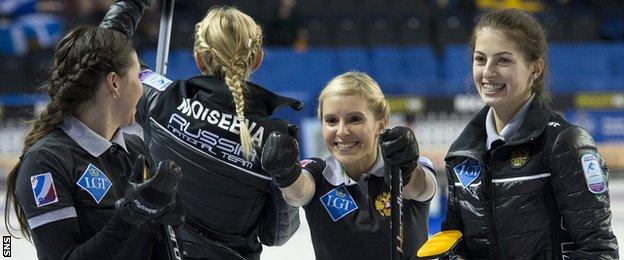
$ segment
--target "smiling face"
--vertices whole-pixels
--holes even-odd
[[[349,96],[331,96],[325,97],[321,104],[322,133],[325,144],[330,152],[341,164],[350,176],[358,175],[369,169],[374,164],[377,154],[377,149],[378,135],[385,125],[385,120],[381,119],[376,119],[373,113],[367,105],[367,99],[363,97],[351,95]]]
[[[476,35],[472,66],[473,72],[473,77],[476,88],[483,101],[488,105],[494,108],[497,113],[502,113],[508,116],[512,116],[518,111],[531,95],[531,86],[534,80],[540,71],[536,71],[535,64],[528,64],[514,42],[499,31],[486,27],[479,30]]]

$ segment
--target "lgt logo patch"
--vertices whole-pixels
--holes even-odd
[[[87,168],[80,178],[77,183],[81,188],[89,193],[98,204],[106,194],[112,185],[110,181],[103,172],[96,167],[92,164],[89,164]]]
[[[334,222],[338,220],[357,209],[358,207],[351,196],[348,192],[345,186],[342,185],[334,189],[333,189],[324,195],[319,198],[322,204],[325,208],[331,217]]]
[[[458,178],[463,188],[466,188],[473,182],[478,178],[482,170],[479,162],[473,159],[466,159],[466,160],[453,168],[454,172]]]

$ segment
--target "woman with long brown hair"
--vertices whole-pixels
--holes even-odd
[[[23,153],[18,164],[10,173],[7,180],[7,198],[5,204],[5,223],[10,227],[10,207],[14,207],[22,234],[28,238],[32,237],[39,259],[155,259],[167,257],[162,237],[155,223],[178,225],[182,222],[181,205],[175,200],[178,183],[181,177],[180,168],[170,160],[153,167],[146,147],[138,136],[122,133],[120,127],[134,123],[135,107],[142,93],[142,87],[138,76],[140,65],[134,48],[128,37],[116,31],[94,27],[79,27],[69,32],[58,44],[52,66],[51,75],[44,88],[51,99],[44,110],[32,122],[32,127],[26,138]],[[149,180],[143,182],[144,175],[152,175]]]
[[[454,256],[472,259],[618,259],[618,244],[611,228],[611,215],[608,188],[608,169],[591,136],[583,128],[571,124],[551,108],[545,81],[547,69],[547,44],[545,31],[534,16],[514,8],[487,12],[479,17],[471,39],[472,69],[475,88],[486,105],[472,120],[452,145],[446,157],[449,196],[446,217],[442,225],[443,230],[460,230],[463,234],[462,241],[454,252]]]

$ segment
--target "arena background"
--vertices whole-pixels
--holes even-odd
[[[392,125],[406,125],[414,128],[422,153],[438,165],[441,189],[431,206],[430,233],[437,231],[444,213],[445,185],[443,158],[449,146],[470,119],[483,105],[474,90],[470,73],[470,55],[466,44],[476,15],[487,9],[513,7],[527,10],[535,14],[547,29],[550,46],[548,85],[553,93],[553,106],[572,122],[582,126],[592,134],[611,171],[610,191],[613,215],[613,228],[620,241],[624,242],[624,72],[624,3],[620,0],[607,1],[555,0],[534,1],[524,0],[300,0],[234,1],[176,0],[171,47],[167,77],[174,79],[183,78],[198,74],[192,59],[192,37],[194,26],[212,5],[235,5],[255,18],[264,28],[266,51],[264,63],[251,79],[271,90],[305,101],[305,108],[300,113],[280,112],[276,115],[300,125],[304,156],[323,156],[327,154],[321,139],[319,124],[315,116],[317,97],[320,90],[331,77],[350,70],[365,71],[380,83],[392,106]],[[28,120],[47,100],[37,89],[46,77],[45,72],[53,54],[53,48],[60,35],[76,25],[97,25],[112,0],[1,0],[0,5],[0,178],[2,182],[20,154]],[[160,4],[158,0],[146,14],[134,39],[141,58],[154,68]],[[308,229],[302,214],[302,228],[284,247],[266,248],[263,259],[314,259]],[[34,247],[26,241],[13,239],[12,257],[16,259],[36,259]],[[3,224],[0,233],[7,234]]]

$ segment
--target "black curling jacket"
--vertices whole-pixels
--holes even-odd
[[[285,121],[269,118],[276,109],[285,106],[300,110],[303,105],[300,101],[278,95],[250,82],[246,83],[247,87],[244,91],[246,119],[256,148],[254,157],[248,159],[243,157],[239,137],[240,121],[236,115],[232,94],[222,79],[206,76],[193,77],[186,80],[172,81],[145,68],[139,75],[145,87],[144,94],[137,106],[136,120],[143,127],[145,140],[155,161],[170,159],[179,165],[185,173],[180,183],[181,198],[185,205],[186,221],[179,235],[185,256],[190,258],[233,259],[238,258],[257,259],[262,249],[260,243],[271,246],[284,244],[299,227],[298,209],[287,205],[271,178],[261,167],[259,154],[266,139],[272,131],[287,133],[289,125]],[[100,25],[131,36],[142,15],[146,4],[137,0],[118,0],[111,7]]]
[[[611,215],[608,191],[608,169],[590,135],[580,127],[570,124],[540,100],[536,98],[530,106],[523,122],[518,131],[505,143],[492,146],[490,150],[486,150],[485,120],[489,107],[484,107],[468,125],[451,147],[446,158],[449,197],[447,207],[447,215],[442,225],[443,230],[457,229],[463,232],[464,238],[455,253],[473,259],[618,259],[618,245],[611,228]]]
[[[209,76],[198,76],[185,80],[171,81],[145,69],[140,75],[146,91],[137,108],[137,121],[143,126],[145,139],[155,160],[170,159],[178,163],[185,173],[180,183],[181,197],[185,205],[186,219],[185,227],[206,239],[206,247],[225,246],[245,258],[252,259],[258,258],[262,248],[260,244],[277,245],[284,243],[299,227],[298,209],[287,205],[269,175],[261,168],[260,159],[261,148],[271,132],[288,133],[288,123],[282,120],[269,118],[278,107],[287,106],[300,110],[302,103],[296,100],[278,95],[248,81],[244,92],[246,121],[256,148],[251,159],[244,158],[239,135],[240,121],[236,114],[232,94],[223,80]],[[193,246],[184,244],[185,236],[182,232],[183,249],[192,255]]]
[[[123,197],[128,187],[127,180],[130,176],[134,160],[141,154],[148,156],[146,147],[138,136],[117,132],[111,142],[98,135],[77,119],[70,116],[60,126],[44,136],[29,148],[21,160],[17,175],[15,195],[27,219],[37,253],[39,259],[167,259],[163,237],[157,225],[147,222],[138,227],[131,225],[118,216],[114,203]]]

